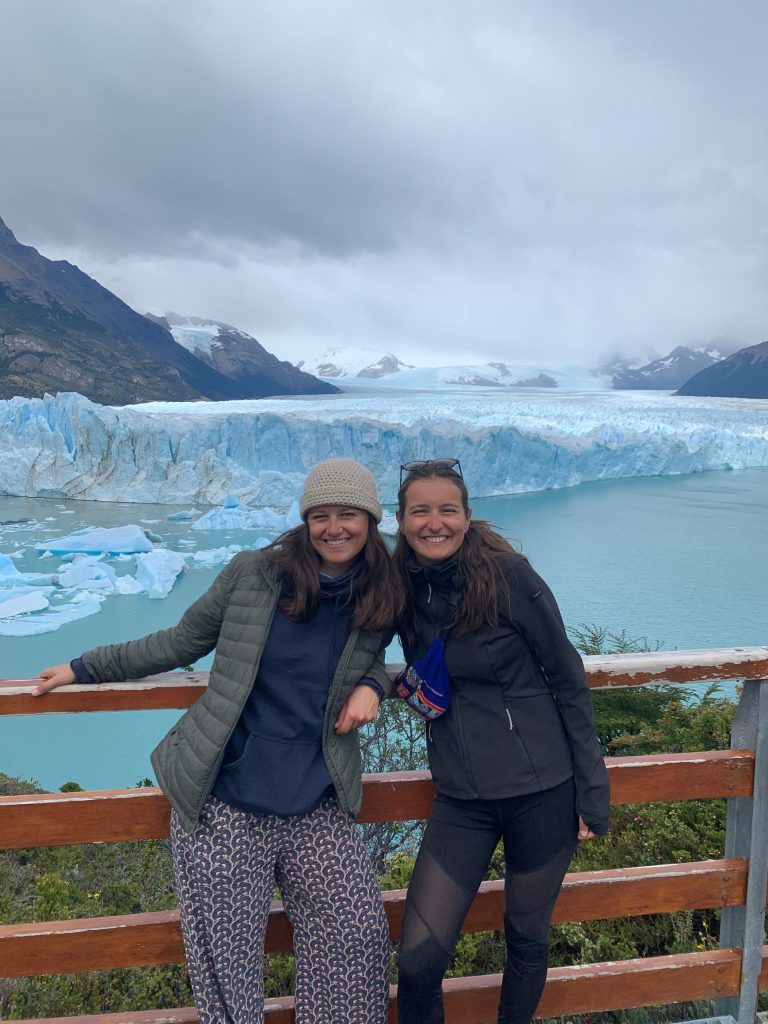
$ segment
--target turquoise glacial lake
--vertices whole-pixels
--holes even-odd
[[[668,649],[768,645],[768,469],[586,483],[569,489],[474,500],[474,514],[491,520],[518,543],[554,590],[569,628],[592,623]],[[179,715],[179,711],[24,716],[0,719],[0,772],[35,781],[53,791],[70,779],[90,789],[130,786],[151,773],[149,752]],[[21,571],[55,572],[57,559],[41,560],[31,547],[45,536],[59,536],[84,526],[146,525],[172,548],[185,552],[231,544],[252,545],[254,534],[241,531],[194,532],[185,524],[166,520],[174,507],[0,497],[0,552],[25,551],[16,564]],[[139,596],[109,596],[96,614],[51,632],[25,637],[0,636],[0,678],[32,677],[45,666],[69,659],[97,644],[132,638],[175,623],[182,612],[211,582],[218,569],[190,567],[163,601]]]

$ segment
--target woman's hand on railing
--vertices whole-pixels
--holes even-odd
[[[69,663],[66,663],[47,668],[41,671],[38,677],[41,681],[32,692],[36,696],[41,696],[56,688],[73,683],[75,680],[75,675]]]

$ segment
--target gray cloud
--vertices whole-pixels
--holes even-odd
[[[293,2],[134,0],[130,5],[88,0],[4,0],[4,59],[0,67],[0,212],[20,238],[50,255],[70,258],[138,308],[172,308],[235,322],[282,355],[299,357],[332,344],[371,344],[441,362],[449,356],[588,362],[612,347],[651,352],[720,335],[748,344],[768,337],[768,77],[761,48],[768,24],[763,1],[674,0],[665,5],[563,0],[465,4],[458,0]]]

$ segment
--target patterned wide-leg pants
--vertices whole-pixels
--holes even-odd
[[[325,800],[313,813],[286,818],[242,812],[210,797],[193,834],[183,831],[174,813],[171,820],[171,841],[186,956],[200,1024],[262,1024],[264,1012],[264,935],[275,882],[279,886],[287,914],[293,926],[296,967],[295,1017],[297,1024],[384,1024],[387,1018],[388,990],[388,928],[372,864],[351,818],[340,810],[335,800]]]

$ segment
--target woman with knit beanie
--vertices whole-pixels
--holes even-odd
[[[171,844],[189,974],[201,1024],[256,1024],[264,1019],[263,966],[265,928],[276,884],[293,927],[296,968],[295,1021],[302,1024],[384,1024],[388,1014],[388,929],[373,868],[353,821],[362,797],[358,727],[372,721],[390,685],[383,666],[383,651],[399,606],[399,585],[377,527],[382,512],[372,474],[351,459],[334,459],[318,464],[309,474],[299,503],[303,522],[264,549],[238,553],[175,626],[137,640],[95,648],[71,662],[41,671],[38,696],[62,685],[135,679],[189,664],[216,649],[208,687],[151,754],[158,782],[171,804]]]

